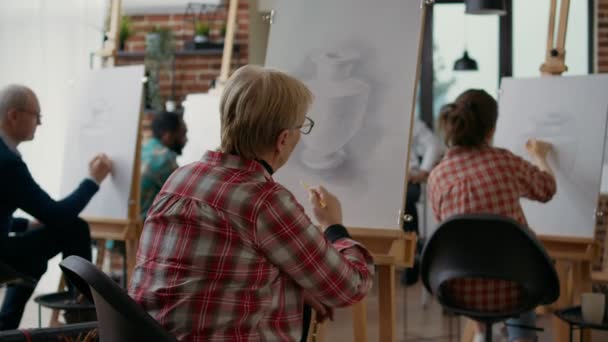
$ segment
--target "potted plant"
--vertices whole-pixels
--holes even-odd
[[[194,41],[195,45],[200,44],[207,43],[209,39],[210,25],[206,22],[197,22],[195,25],[195,32]]]
[[[120,24],[119,41],[119,47],[120,51],[125,49],[125,44],[127,39],[132,36],[133,32],[132,26],[131,23],[130,18],[126,16],[122,16]]]
[[[217,40],[217,43],[222,44],[220,43],[224,43],[226,35],[227,29],[227,27],[225,23],[223,23],[219,31],[219,36]]]
[[[147,109],[158,110],[162,110],[163,106],[163,102],[160,93],[159,84],[160,74],[163,70],[169,73],[171,80],[173,80],[172,69],[175,49],[174,38],[170,29],[156,27],[146,35],[146,50],[145,61],[147,78],[145,104]]]

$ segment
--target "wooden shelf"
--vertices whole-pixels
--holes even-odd
[[[212,56],[217,55],[221,56],[223,53],[223,48],[215,47],[214,48],[198,49],[188,50],[184,50],[176,51],[175,54],[176,57],[185,56]],[[117,58],[131,58],[136,59],[145,57],[145,51],[117,51]],[[233,50],[238,54],[239,47],[235,45]]]

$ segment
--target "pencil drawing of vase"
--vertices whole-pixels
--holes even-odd
[[[576,163],[576,156],[578,149],[578,138],[574,135],[576,124],[574,117],[561,112],[549,112],[534,121],[533,127],[527,131],[527,138],[535,138],[549,142],[553,145],[552,157],[554,160],[559,171],[568,176],[572,173]]]
[[[309,135],[303,136],[303,150],[300,158],[305,165],[313,169],[332,169],[342,164],[347,157],[345,150],[346,146],[360,129],[366,112],[370,88],[368,84],[351,76],[352,67],[359,57],[358,53],[350,52],[326,52],[315,56],[312,59],[316,66],[316,73],[312,79],[305,82],[314,95],[314,102],[308,115],[315,123],[314,127]]]

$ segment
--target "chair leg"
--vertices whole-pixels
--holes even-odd
[[[485,342],[491,342],[492,340],[492,324],[490,323],[486,323],[485,332]]]

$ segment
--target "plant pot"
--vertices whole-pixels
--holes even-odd
[[[199,44],[208,42],[209,40],[208,36],[202,35],[195,35],[193,40],[194,42]]]
[[[156,54],[160,53],[161,45],[160,33],[152,32],[146,34],[146,53],[149,54]]]

